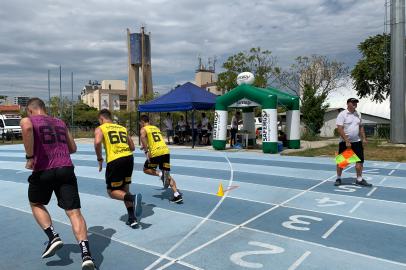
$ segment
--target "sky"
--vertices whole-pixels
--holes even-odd
[[[205,62],[210,57],[217,57],[217,71],[221,72],[221,64],[231,55],[258,46],[265,50],[271,50],[281,68],[287,68],[297,56],[319,54],[343,62],[352,68],[360,56],[358,52],[357,45],[368,37],[384,31],[385,0],[253,0],[249,1],[231,0],[207,0],[203,1],[187,0],[146,0],[142,1],[128,0],[34,0],[1,0],[0,17],[0,95],[16,96],[21,95],[48,97],[47,70],[51,70],[51,95],[59,95],[59,65],[62,65],[62,84],[63,94],[70,97],[71,93],[70,75],[74,73],[74,96],[79,95],[82,88],[90,80],[120,79],[127,80],[127,60],[126,28],[137,33],[143,24],[147,32],[151,32],[153,91],[164,93],[178,84],[194,80],[194,74],[197,67],[199,54]]]

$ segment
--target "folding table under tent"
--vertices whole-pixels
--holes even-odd
[[[207,91],[203,88],[199,87],[192,83],[188,82],[157,98],[144,104],[139,105],[138,110],[139,113],[146,112],[162,112],[185,111],[192,111],[192,126],[194,126],[194,114],[195,110],[209,110],[214,109],[216,102],[216,98],[217,96]],[[192,127],[192,138],[194,138],[194,130]],[[194,147],[194,142],[193,140],[192,147]]]

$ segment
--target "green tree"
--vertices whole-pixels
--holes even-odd
[[[322,93],[318,94],[316,89],[309,86],[310,85],[305,85],[301,107],[302,115],[302,120],[311,136],[315,136],[319,134],[324,122],[324,115],[329,106],[325,102],[327,95],[326,93]]]
[[[390,46],[390,35],[384,34],[380,34],[369,37],[358,45],[358,48],[362,56],[351,72],[351,76],[354,81],[354,86],[359,97],[367,97],[371,96],[372,100],[381,102],[389,96],[390,92],[390,54],[389,50]]]
[[[258,87],[266,87],[271,83],[270,79],[274,77],[274,74],[280,70],[276,65],[276,59],[269,50],[262,51],[260,47],[255,48],[251,48],[248,52],[240,52],[236,54],[231,56],[224,62],[222,66],[225,70],[224,72],[218,74],[217,87],[222,90],[229,91],[237,86],[236,80],[239,73],[247,71],[253,73],[255,77],[254,85]]]
[[[348,67],[342,63],[335,60],[329,60],[326,56],[314,55],[310,57],[302,56],[296,58],[296,62],[287,70],[280,70],[278,77],[279,84],[295,92],[300,97],[302,105],[301,106],[302,118],[308,130],[311,135],[316,135],[320,133],[320,129],[323,124],[325,111],[328,107],[325,102],[329,94],[338,88],[347,84]]]
[[[320,55],[313,55],[311,56],[300,56],[295,59],[295,63],[291,65],[288,70],[281,70],[277,75],[279,84],[293,91],[303,100],[303,96],[302,93],[306,86],[315,89],[318,94],[325,94],[327,95],[338,88],[346,85],[349,71],[348,67],[344,65],[344,63],[329,59],[328,57]]]

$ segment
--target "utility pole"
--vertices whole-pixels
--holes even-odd
[[[391,60],[390,96],[391,119],[390,138],[392,143],[406,143],[406,108],[405,71],[406,73],[405,64],[405,0],[391,0],[390,16],[391,32],[391,55],[390,62]]]

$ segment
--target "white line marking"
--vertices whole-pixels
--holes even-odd
[[[294,270],[298,268],[296,267],[299,267],[302,262],[303,264],[303,262],[311,253],[310,251],[306,251],[303,255],[288,268],[288,270]]]
[[[206,221],[210,219],[210,218],[220,206],[227,196],[229,192],[228,188],[232,186],[234,173],[233,167],[231,163],[226,154],[225,153],[225,158],[229,164],[231,173],[230,178],[228,185],[228,187],[225,192],[224,195],[208,215],[187,234],[170,248],[170,249],[166,251],[164,255],[159,258],[154,262],[144,269],[145,270],[150,270],[157,265],[182,244],[202,226]],[[175,261],[177,260],[173,261],[171,262],[177,262]]]
[[[324,239],[325,239],[329,236],[335,231],[337,227],[343,223],[343,220],[338,220],[340,221],[336,221],[338,222],[332,226],[322,237]]]
[[[387,179],[387,177],[385,177],[378,183],[379,185],[384,183]]]
[[[352,213],[364,202],[362,201],[360,201],[348,212]]]
[[[366,194],[367,197],[371,196],[377,189],[377,187],[373,187],[375,188],[372,188],[370,192]]]
[[[315,246],[345,253],[362,257],[370,259],[393,264],[401,266],[406,266],[406,264],[377,257],[352,251],[324,245],[319,243],[298,239],[283,235],[281,235],[274,233],[263,231],[257,229],[245,227],[241,228],[243,229],[259,233],[263,233],[269,235],[274,236],[293,241],[297,241],[303,243]]]
[[[122,240],[115,237],[108,237],[105,235],[88,229],[88,232],[94,234],[103,238],[110,239],[121,244],[140,250],[145,252],[159,257],[164,256],[164,254],[162,254],[136,245]],[[0,205],[2,207],[8,208],[14,210],[32,215],[32,212],[26,210],[13,207],[1,204]],[[190,264],[176,259],[176,263],[178,263],[191,268],[195,270],[203,270],[203,269]],[[68,226],[71,227],[71,224],[59,219],[52,218],[52,220]],[[174,258],[167,256],[165,256],[165,259],[170,260],[174,260]]]
[[[235,225],[235,227],[221,234],[205,243],[186,253],[185,253],[177,258],[181,260],[190,255],[200,250],[222,238],[230,234],[236,230],[261,217],[276,209],[293,200],[312,190],[328,181],[333,178],[336,177],[336,173],[326,179],[311,187],[306,190],[304,190],[298,194],[295,195],[289,199],[286,200],[280,204],[278,204],[263,212],[244,222],[239,225]],[[171,261],[166,264],[158,268],[157,270],[162,270],[174,264],[177,261]],[[354,165],[350,165],[350,166],[346,168],[346,169],[342,171],[344,172],[354,167]]]
[[[399,168],[401,164],[400,162],[398,165],[397,163],[397,167],[396,165],[395,169],[399,169]]]
[[[388,175],[389,175],[389,176],[393,174],[396,170],[395,171],[394,169],[390,171]]]

